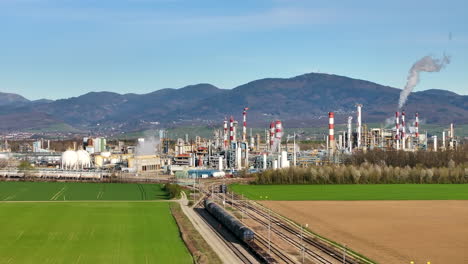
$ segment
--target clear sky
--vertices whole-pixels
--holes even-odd
[[[274,77],[290,77],[310,72],[325,72],[373,81],[382,84],[400,88],[404,86],[409,68],[417,60],[426,55],[442,56],[444,52],[452,56],[452,63],[439,73],[423,73],[421,83],[415,90],[437,88],[468,95],[468,0],[433,1],[405,0],[380,1],[372,0],[359,1],[311,0],[139,0],[0,0],[0,91],[18,93],[30,99],[48,98],[53,99],[75,96],[91,91],[112,91],[122,93],[144,93],[167,87],[178,88],[186,85],[204,82],[213,84],[221,88],[231,88],[259,78]]]

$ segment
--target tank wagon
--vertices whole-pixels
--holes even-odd
[[[205,199],[205,206],[206,210],[227,228],[238,238],[247,243],[254,240],[255,233],[244,225],[233,216],[228,213],[214,202],[209,199]]]

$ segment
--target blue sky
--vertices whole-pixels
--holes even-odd
[[[92,91],[112,91],[120,93],[144,93],[167,87],[178,88],[186,85],[204,82],[213,84],[221,88],[231,88],[259,78],[274,77],[290,77],[310,72],[324,72],[368,80],[400,88],[404,86],[409,68],[417,60],[426,55],[442,56],[444,52],[452,56],[452,63],[439,73],[423,73],[421,83],[415,90],[437,88],[468,95],[468,1],[379,1],[371,0],[359,1],[251,0],[246,1],[194,0],[0,0],[0,91],[19,93],[30,99],[49,98],[53,99],[77,96]]]

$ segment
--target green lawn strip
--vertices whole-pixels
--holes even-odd
[[[468,184],[370,184],[352,185],[354,184],[342,185],[245,185],[235,184],[230,186],[231,190],[244,195],[250,199],[255,200],[282,200],[286,201],[315,200],[412,200],[468,200]]]
[[[164,191],[161,184],[144,184],[122,183],[88,183],[66,182],[0,182],[0,201],[81,201],[104,200],[164,200],[169,199],[167,192]]]
[[[50,203],[23,202],[25,203],[0,203],[0,263],[170,263],[192,263],[192,258],[180,237],[178,228],[169,210],[169,203],[107,202],[98,203],[92,202]]]
[[[196,263],[204,264],[213,263],[221,263],[222,261],[213,249],[209,246],[205,240],[201,235],[195,228],[190,221],[185,215],[180,207],[179,203],[171,203],[170,206],[171,211],[179,227],[180,232],[183,239],[187,247],[190,251],[195,260]]]

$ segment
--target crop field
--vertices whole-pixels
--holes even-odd
[[[0,263],[132,263],[192,263],[192,259],[179,235],[178,228],[169,210],[169,203],[139,202],[63,202],[59,203],[25,202],[18,203],[6,202],[0,202]],[[89,188],[89,195],[94,194]],[[33,196],[23,196],[29,199]]]
[[[168,194],[162,190],[162,185],[158,184],[134,184],[112,183],[93,183],[47,182],[0,182],[0,201],[65,201],[80,200],[84,201],[99,200],[151,200],[168,199]]]
[[[296,201],[315,200],[391,200],[468,200],[468,184],[398,184],[354,185],[350,184],[348,185],[230,185],[231,190],[244,195],[250,199],[255,200]]]
[[[339,243],[374,260],[378,263],[409,263],[413,260],[416,264],[423,263],[468,263],[468,252],[466,248],[468,241],[468,200],[419,200],[405,201],[260,201],[264,205],[298,223],[308,224],[310,230],[331,240]]]

